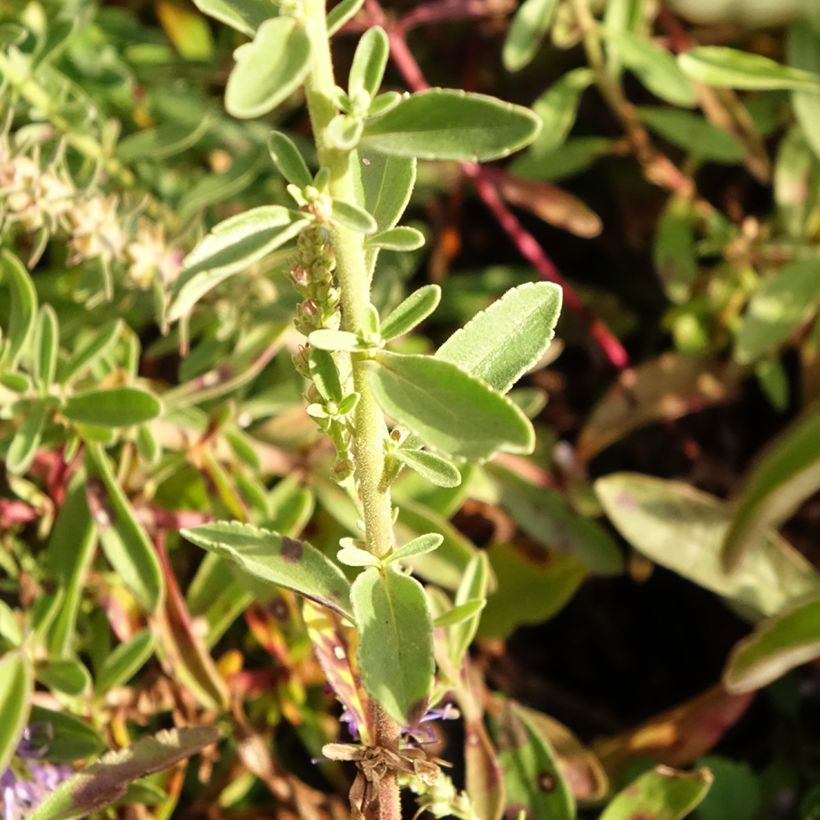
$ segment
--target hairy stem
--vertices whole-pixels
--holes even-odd
[[[360,397],[354,413],[353,445],[356,486],[362,506],[367,548],[377,556],[384,556],[393,550],[393,529],[390,490],[379,485],[384,469],[384,442],[386,431],[383,414],[370,390],[364,356],[353,353],[352,370],[354,385]],[[305,85],[308,106],[320,164],[330,171],[330,193],[337,200],[355,202],[355,153],[336,150],[328,143],[327,129],[336,112],[332,99],[335,83],[323,0],[304,0],[304,14],[312,51],[312,67]],[[336,272],[341,293],[343,329],[355,333],[363,332],[371,302],[369,276],[366,264],[363,234],[336,225],[331,234],[337,263]],[[398,784],[394,774],[389,774],[380,781],[378,799],[374,806],[373,817],[382,820],[397,820],[401,816]],[[399,739],[399,727],[374,703],[375,745],[397,751]]]

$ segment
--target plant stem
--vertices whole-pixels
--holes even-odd
[[[363,355],[354,353],[351,362],[354,386],[360,397],[354,413],[353,444],[355,481],[362,507],[367,548],[380,558],[392,551],[394,542],[390,489],[379,487],[384,468],[384,442],[386,431],[383,414],[372,393],[367,379],[366,360]],[[307,102],[320,165],[330,171],[330,193],[333,198],[351,203],[356,202],[355,171],[356,152],[337,150],[328,143],[327,128],[337,112],[332,100],[335,82],[323,0],[304,0],[304,19],[311,42],[312,66],[305,84]],[[332,242],[337,262],[336,273],[341,293],[343,329],[355,333],[364,331],[370,306],[370,279],[366,264],[363,234],[336,225],[332,231]],[[378,799],[374,804],[373,819],[398,820],[401,816],[398,785],[395,774],[390,773],[380,781]],[[399,742],[399,726],[374,702],[375,744],[396,752]]]

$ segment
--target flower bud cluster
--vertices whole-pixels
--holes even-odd
[[[290,269],[291,281],[303,300],[297,308],[293,326],[305,336],[318,329],[339,329],[341,323],[340,294],[334,276],[336,261],[328,229],[318,219],[299,234],[297,241],[297,253]],[[352,439],[348,412],[343,412],[332,402],[324,403],[317,387],[310,381],[304,395],[309,407],[318,409],[311,413],[320,429],[332,440],[336,448],[337,458],[332,474],[335,481],[342,483],[353,474]],[[293,359],[295,367],[301,375],[310,380],[310,345],[300,345]]]

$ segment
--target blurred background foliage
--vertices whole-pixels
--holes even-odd
[[[509,287],[543,276],[565,283],[565,311],[547,360],[513,394],[538,426],[537,454],[465,469],[457,489],[431,488],[408,473],[396,483],[400,537],[440,531],[445,545],[413,567],[429,583],[452,594],[474,552],[486,551],[494,577],[469,662],[471,700],[459,702],[464,720],[436,723],[436,745],[488,819],[509,810],[477,772],[504,763],[506,790],[539,817],[597,816],[603,799],[656,764],[709,767],[715,782],[696,815],[703,818],[814,818],[820,810],[819,676],[819,657],[820,464],[820,246],[820,36],[811,2],[652,0],[433,0],[367,6],[334,40],[338,64],[345,73],[358,30],[380,21],[414,56],[389,69],[387,87],[449,84],[531,105],[546,123],[537,141],[522,154],[484,170],[424,162],[408,215],[429,239],[424,251],[381,254],[374,287],[377,306],[387,312],[413,286],[434,281],[444,288],[441,309],[424,326],[427,351]],[[0,650],[4,801],[26,807],[35,781],[47,790],[77,763],[171,725],[214,724],[224,737],[191,765],[141,779],[122,799],[134,817],[345,817],[348,774],[335,763],[311,762],[338,733],[339,705],[323,683],[344,627],[319,611],[303,612],[291,594],[263,592],[178,537],[177,529],[227,517],[305,537],[332,556],[341,537],[356,535],[357,510],[329,476],[334,454],[305,415],[302,380],[292,367],[294,293],[285,277],[290,251],[276,251],[222,281],[200,285],[182,322],[167,321],[184,256],[213,224],[255,205],[289,203],[265,145],[272,124],[287,131],[312,161],[306,117],[298,95],[263,120],[239,123],[224,112],[222,98],[234,51],[246,38],[183,1],[0,0],[0,214],[0,459]],[[543,808],[536,769],[520,771],[492,746],[481,715],[513,725],[497,692],[526,704],[538,754],[547,755],[568,798]],[[630,816],[615,800],[605,817]]]

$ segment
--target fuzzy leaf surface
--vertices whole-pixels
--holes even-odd
[[[356,577],[351,592],[355,619],[360,635],[358,659],[364,687],[392,717],[403,725],[412,725],[424,714],[432,686],[434,669],[431,618],[423,588],[415,579],[389,569],[381,573],[376,568],[367,568]]]

